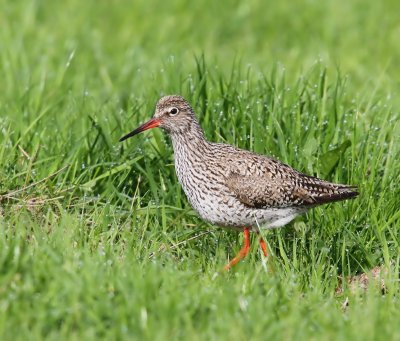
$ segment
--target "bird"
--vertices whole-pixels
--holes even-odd
[[[288,165],[273,158],[227,144],[211,142],[207,140],[191,105],[181,95],[170,95],[160,98],[156,105],[153,117],[148,121],[121,138],[120,142],[149,129],[160,127],[170,136],[172,142],[176,175],[191,206],[204,221],[218,226],[231,228],[244,233],[243,246],[234,258],[225,265],[224,270],[228,270],[248,255],[250,247],[250,232],[260,233],[260,229],[276,228],[286,225],[296,217],[317,206],[332,202],[354,198],[358,195],[357,186],[332,183],[319,178],[301,173]],[[264,256],[268,255],[266,243],[261,236],[259,243]]]

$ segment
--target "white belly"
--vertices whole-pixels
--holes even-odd
[[[185,192],[193,209],[197,211],[201,218],[215,225],[237,228],[251,227],[255,230],[278,227],[286,225],[297,216],[306,210],[297,208],[278,208],[258,209],[250,208],[242,204],[234,197],[220,196],[210,193],[202,192],[202,196],[190,195]]]

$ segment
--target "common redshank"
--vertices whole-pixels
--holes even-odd
[[[259,232],[261,228],[272,228],[286,225],[297,216],[316,206],[327,203],[356,197],[358,193],[355,186],[331,183],[315,177],[306,175],[277,160],[229,145],[207,141],[191,106],[183,97],[176,95],[163,97],[157,102],[153,118],[120,139],[122,141],[148,129],[160,127],[170,135],[173,144],[176,174],[190,204],[204,220],[212,224],[232,228],[244,232],[244,245],[237,255],[223,268],[227,270],[246,256],[250,248],[250,231]],[[260,246],[265,256],[267,256],[267,248],[264,240],[260,237]]]

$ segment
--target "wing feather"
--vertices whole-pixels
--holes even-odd
[[[249,207],[258,208],[289,207],[302,206],[314,206],[330,202],[348,199],[358,196],[355,186],[351,186],[331,183],[321,179],[303,174],[280,162],[275,160],[263,157],[258,157],[252,162],[247,159],[246,168],[243,168],[243,163],[238,164],[233,164],[230,172],[226,179],[226,185],[236,198],[245,205]]]

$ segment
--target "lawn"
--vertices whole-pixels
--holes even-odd
[[[400,65],[400,1],[346,0],[273,2],[253,1],[127,1],[0,1],[0,274],[0,340],[48,339],[53,340],[160,340],[179,339],[202,340],[328,339],[399,340],[400,304],[399,300],[400,234]],[[164,94],[181,94],[191,102],[208,139],[270,155],[304,172],[337,182],[359,185],[359,198],[317,208],[281,229],[262,231],[271,252],[266,260],[257,248],[257,236],[252,236],[252,254],[228,273],[219,272],[241,247],[242,235],[203,222],[189,205],[175,175],[171,142],[160,130],[151,130],[120,144],[118,139],[152,116],[157,99]],[[366,274],[379,265],[382,277],[361,286],[354,276]]]

